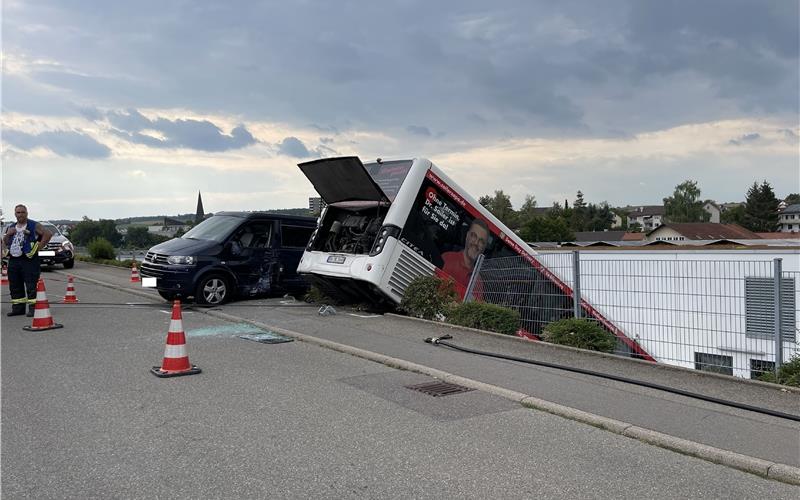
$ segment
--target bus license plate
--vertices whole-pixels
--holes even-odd
[[[346,256],[336,255],[332,255],[327,257],[327,261],[328,263],[341,264],[345,263],[346,258],[344,257]]]

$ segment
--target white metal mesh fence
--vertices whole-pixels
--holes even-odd
[[[775,368],[776,353],[780,346],[782,363],[799,354],[798,335],[800,272],[783,272],[779,294],[782,340],[778,345],[775,336],[775,293],[777,281],[774,275],[775,262],[766,260],[702,260],[611,258],[607,255],[582,255],[575,252],[540,253],[533,262],[520,256],[485,260],[481,265],[472,299],[510,307],[520,312],[522,330],[538,336],[550,322],[575,316],[574,299],[578,293],[581,316],[593,319],[618,337],[616,353],[686,367],[751,378]]]

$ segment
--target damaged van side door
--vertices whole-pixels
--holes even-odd
[[[231,237],[226,246],[228,267],[237,278],[237,291],[240,297],[245,297],[270,292],[277,273],[278,263],[278,257],[274,247],[276,227],[277,221],[269,219],[247,221]]]

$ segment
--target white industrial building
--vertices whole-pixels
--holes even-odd
[[[800,246],[794,246],[751,249],[683,249],[651,250],[647,248],[625,249],[581,248],[580,253],[580,297],[659,362],[747,377],[774,368],[776,345],[774,333],[774,261],[779,258],[782,269],[780,301],[783,363],[800,354],[798,343],[800,331]],[[537,258],[570,287],[574,286],[572,256],[568,253],[542,251]]]

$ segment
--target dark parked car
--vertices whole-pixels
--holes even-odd
[[[141,276],[156,278],[156,288],[162,297],[169,300],[180,297],[194,297],[195,302],[203,304],[221,304],[237,297],[248,297],[261,294],[292,293],[306,291],[310,285],[296,271],[306,245],[316,227],[316,218],[266,213],[221,212],[202,222],[182,236],[152,247],[147,253],[141,268]]]

